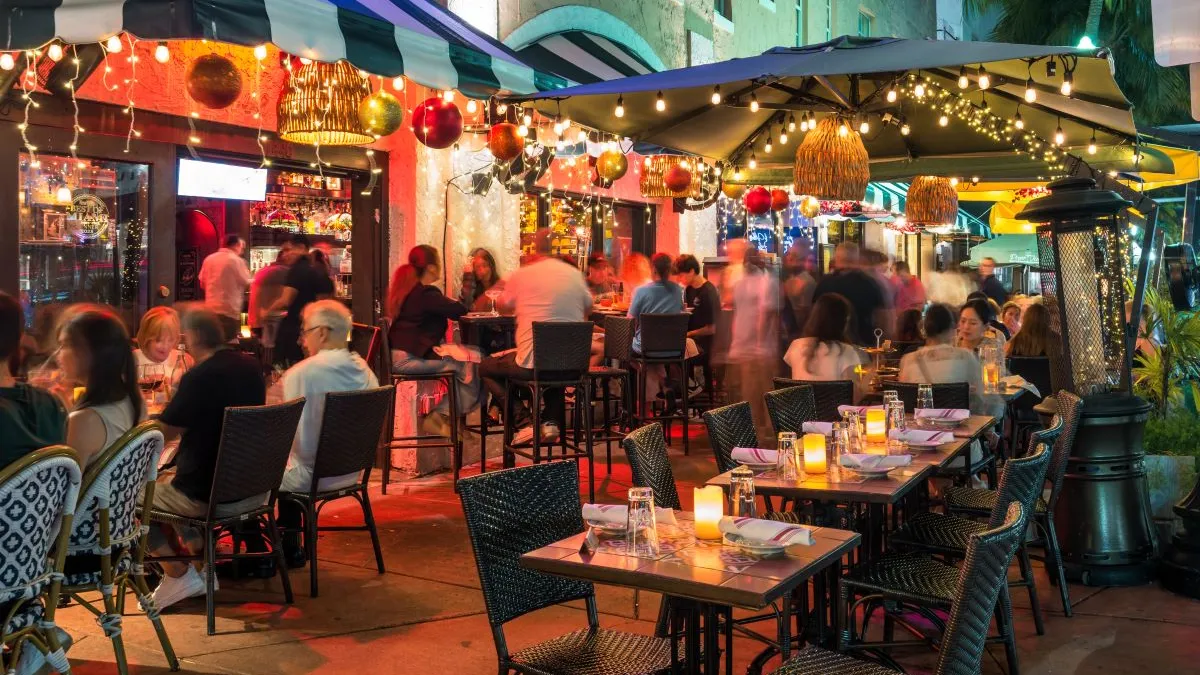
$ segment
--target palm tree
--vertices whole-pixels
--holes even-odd
[[[999,18],[989,38],[996,41],[1028,44],[1075,45],[1083,34],[1093,37],[1099,46],[1108,47],[1117,66],[1116,79],[1123,92],[1134,104],[1135,119],[1141,124],[1157,125],[1190,120],[1188,81],[1182,68],[1164,68],[1155,61],[1149,0],[962,0],[966,17],[974,17],[995,11],[999,11]]]

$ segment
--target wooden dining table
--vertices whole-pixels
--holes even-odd
[[[833,467],[827,473],[806,475],[803,480],[783,480],[771,469],[755,475],[754,483],[756,494],[767,498],[778,497],[796,504],[809,501],[824,505],[849,504],[866,508],[867,523],[861,553],[869,557],[882,553],[885,542],[884,530],[887,507],[899,505],[939,469],[945,468],[961,457],[968,457],[973,441],[977,440],[997,422],[993,416],[972,415],[952,431],[954,440],[932,448],[909,448],[912,459],[911,465],[898,468],[882,478],[869,478],[845,468]],[[709,479],[705,484],[718,486],[728,493],[732,470]],[[883,446],[879,446],[878,453],[883,454]]]
[[[763,557],[717,541],[700,540],[695,537],[691,512],[675,511],[677,525],[658,525],[659,553],[652,557],[627,556],[624,537],[600,536],[594,549],[584,547],[587,531],[521,555],[520,565],[525,568],[574,579],[660,593],[670,598],[673,616],[672,641],[684,640],[684,659],[678,661],[678,649],[672,649],[672,672],[719,674],[723,651],[726,672],[732,673],[732,607],[759,611],[781,600],[787,602],[792,592],[810,580],[820,579],[821,621],[813,641],[831,641],[837,621],[837,585],[842,573],[842,561],[862,540],[856,532],[823,527],[812,527],[812,545],[791,545],[778,557]],[[779,649],[786,657],[791,647],[787,628],[788,612],[777,614],[782,626]],[[723,627],[725,647],[721,649]]]

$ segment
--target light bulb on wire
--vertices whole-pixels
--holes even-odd
[[[788,136],[786,132],[781,128],[779,137],[779,141],[781,145],[786,145],[788,142]]]
[[[617,102],[614,111],[614,116],[620,118],[624,116],[625,112],[623,104],[623,96],[618,96]]]
[[[119,34],[114,34],[108,38],[105,44],[106,50],[111,53],[118,53],[122,51],[123,46]]]
[[[398,92],[403,91],[404,87],[404,80],[403,76],[397,76],[392,79],[392,85],[394,90]],[[502,115],[504,111],[499,109],[502,107],[506,108],[503,103],[497,108],[497,112]]]
[[[522,123],[527,127],[532,125],[532,118],[531,114],[526,112],[522,116]]]
[[[789,114],[787,130],[790,132],[794,132],[796,129],[796,122],[793,114]],[[802,131],[804,130],[802,127]]]
[[[7,52],[0,53],[0,69],[7,71],[11,71],[15,66],[15,60],[12,54]]]
[[[914,88],[914,94],[919,98],[925,97],[926,90],[925,86],[923,82],[918,82]]]
[[[1023,130],[1025,127],[1025,123],[1020,113],[1017,112],[1014,119],[1014,127],[1019,130]]]
[[[666,105],[665,100],[661,91],[660,90],[657,94],[655,106],[656,111],[660,112],[664,112],[666,109]]]
[[[1054,136],[1054,144],[1059,147],[1065,143],[1065,134],[1061,126],[1060,122],[1056,129]]]
[[[752,113],[756,113],[759,111],[760,107],[755,93],[751,93],[751,100],[749,108]]]
[[[904,136],[908,136],[911,132],[911,128],[907,123],[903,123],[900,128],[900,133]]]
[[[893,85],[887,90],[886,97],[887,102],[892,103],[896,102],[898,98],[898,93]]]
[[[523,138],[527,136],[529,130],[527,125],[522,124],[518,126],[516,131],[517,135]]]
[[[991,84],[991,79],[984,66],[980,65],[978,73],[978,85],[981,90],[985,90],[989,88]]]
[[[474,114],[478,109],[478,102],[474,99],[468,99],[466,106],[466,111],[471,114]]]
[[[764,146],[764,152],[769,155],[773,149],[773,145],[772,140],[770,136],[768,136]]]
[[[52,61],[57,62],[61,60],[64,53],[61,44],[54,42],[48,47],[47,54]]]
[[[266,44],[259,44],[253,48],[253,53],[256,59],[260,61],[264,60],[268,54],[268,50]]]
[[[845,120],[841,120],[839,125],[838,132],[839,136],[843,137],[847,136],[849,132],[849,128]]]
[[[154,57],[157,62],[161,64],[166,64],[170,59],[170,53],[168,45],[165,41],[160,41],[155,48]]]
[[[869,121],[865,116],[859,126],[859,130],[860,134],[867,134],[870,129]]]
[[[1087,151],[1089,155],[1095,155],[1098,149],[1096,141],[1095,133],[1094,130],[1088,146],[1087,147]]]
[[[1031,77],[1027,79],[1024,95],[1024,100],[1028,103],[1032,103],[1036,101],[1037,97],[1037,93],[1034,87],[1034,82]]]
[[[1070,96],[1073,89],[1073,77],[1072,72],[1068,70],[1064,74],[1063,81],[1061,85],[1060,90],[1063,96]]]
[[[969,78],[968,78],[965,66],[960,67],[960,73],[958,79],[958,85],[960,89],[964,89],[968,88],[969,84]]]
[[[939,118],[938,121],[939,126],[943,127],[947,127],[949,122],[948,114],[947,116],[944,112]]]
[[[718,105],[721,103],[722,99],[719,85],[715,85],[711,97],[711,103],[714,105]]]
[[[757,169],[757,161],[756,157],[753,152],[748,163],[748,167],[752,170]]]

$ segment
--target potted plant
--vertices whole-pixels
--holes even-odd
[[[1152,513],[1156,521],[1162,522],[1169,530],[1163,534],[1173,534],[1177,518],[1171,508],[1181,500],[1196,482],[1197,468],[1196,460],[1200,455],[1200,416],[1182,408],[1174,410],[1166,416],[1152,416],[1145,425],[1143,444],[1147,454],[1145,461]]]

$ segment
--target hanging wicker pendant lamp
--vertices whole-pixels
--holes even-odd
[[[642,196],[654,198],[681,198],[690,197],[700,199],[702,179],[697,160],[677,155],[653,155],[646,158],[640,174],[640,188]],[[683,183],[685,176],[689,181]]]
[[[314,145],[358,145],[374,142],[374,137],[363,128],[359,114],[360,103],[370,92],[369,83],[356,68],[347,62],[327,63],[314,61],[294,71],[280,98],[278,106],[278,129],[280,138],[290,142]]]
[[[905,216],[908,224],[926,227],[935,227],[955,223],[958,211],[958,195],[949,178],[936,176],[919,176],[914,178],[909,188],[905,204]]]
[[[858,131],[849,127],[844,135],[839,132],[840,123],[836,116],[830,115],[818,121],[815,128],[807,133],[796,151],[794,167],[794,194],[811,195],[823,200],[859,201],[863,200],[870,177],[868,154]]]

